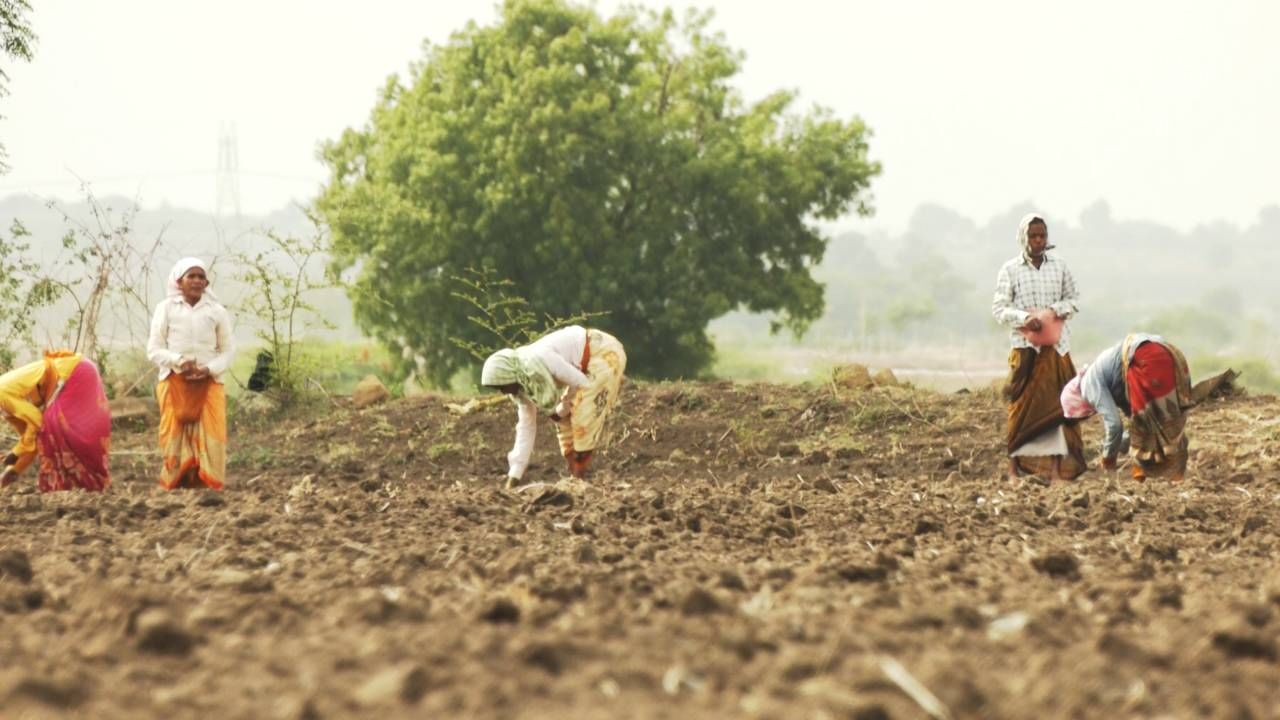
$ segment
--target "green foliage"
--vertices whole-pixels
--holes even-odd
[[[309,238],[285,237],[268,230],[269,247],[256,253],[238,253],[234,256],[239,269],[235,278],[250,290],[241,298],[240,307],[255,325],[255,333],[273,357],[273,381],[267,392],[286,407],[306,395],[308,379],[314,376],[320,365],[309,360],[297,347],[299,336],[307,329],[318,326],[330,328],[334,325],[309,303],[308,294],[334,286],[334,279],[318,273],[318,259],[328,251],[328,237],[321,224],[311,215],[315,231]]]
[[[1232,323],[1222,314],[1209,307],[1198,305],[1187,305],[1160,310],[1148,318],[1144,326],[1150,332],[1161,335],[1181,347],[1189,346],[1194,349],[1207,349],[1220,348],[1230,343],[1234,338],[1235,334]]]
[[[124,333],[130,346],[146,346],[153,304],[149,291],[154,285],[154,258],[164,236],[161,232],[149,246],[136,246],[133,227],[140,209],[135,201],[119,213],[100,202],[88,185],[83,183],[82,189],[89,212],[87,219],[81,221],[56,201],[48,202],[48,207],[61,215],[67,229],[61,240],[62,256],[48,263],[46,269],[48,280],[76,305],[77,311],[68,316],[63,343],[84,355],[106,362],[106,352],[99,334],[109,327],[115,331],[114,339],[118,345]]]
[[[471,306],[473,311],[466,319],[484,331],[485,340],[480,342],[461,337],[449,338],[455,345],[467,351],[473,358],[482,361],[496,350],[524,345],[553,330],[573,324],[582,324],[608,315],[602,312],[582,312],[567,318],[556,318],[546,314],[540,323],[537,316],[530,308],[528,301],[509,292],[514,285],[512,281],[495,278],[490,270],[468,269],[463,276],[453,278],[456,287],[451,296]]]
[[[811,221],[837,218],[850,209],[870,213],[865,192],[880,166],[868,159],[867,129],[859,119],[840,121],[823,109],[789,115],[794,96],[784,91],[747,105],[731,85],[742,58],[708,29],[709,15],[692,13],[684,20],[634,9],[604,20],[594,10],[559,0],[508,0],[495,26],[470,26],[444,45],[429,47],[406,81],[388,81],[367,125],[323,146],[322,154],[332,173],[317,207],[334,232],[334,268],[352,275],[356,321],[399,356],[424,358],[428,377],[439,385],[473,361],[471,350],[450,340],[488,343],[491,331],[471,321],[475,306],[455,296],[451,280],[469,268],[489,268],[497,278],[509,278],[535,315],[568,316],[589,307],[610,313],[601,325],[627,344],[630,372],[643,378],[693,375],[707,368],[714,351],[704,329],[709,321],[738,307],[777,314],[776,328],[802,332],[823,309],[822,287],[809,273],[827,245]]]
[[[0,0],[0,42],[3,46],[3,52],[10,60],[31,61],[36,38],[26,16],[32,9],[27,0]],[[0,66],[0,97],[6,96],[8,92],[9,74]],[[7,155],[4,145],[0,143],[0,174],[9,169],[6,161]]]
[[[42,274],[42,267],[29,256],[30,246],[26,239],[31,235],[20,221],[14,220],[7,238],[0,232],[0,373],[13,367],[17,354],[17,346],[34,346],[35,311],[54,303],[59,295],[58,287]]]

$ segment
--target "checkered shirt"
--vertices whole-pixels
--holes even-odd
[[[1030,310],[1049,307],[1060,317],[1068,319],[1077,312],[1078,293],[1075,281],[1065,263],[1047,252],[1039,269],[1022,255],[1006,262],[998,273],[991,312],[999,323],[1010,328],[1010,343],[1013,348],[1034,347],[1018,330],[1028,319]],[[1064,322],[1061,338],[1055,347],[1062,356],[1069,352],[1069,324]]]

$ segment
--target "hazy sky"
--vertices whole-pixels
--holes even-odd
[[[786,86],[801,92],[801,108],[820,103],[845,116],[859,113],[873,129],[872,151],[886,169],[874,188],[878,226],[900,230],[920,202],[941,203],[979,221],[1028,199],[1054,215],[1071,217],[1098,199],[1107,199],[1117,217],[1150,219],[1183,228],[1218,219],[1249,224],[1262,206],[1280,202],[1280,3],[1268,0],[1204,2],[1077,0],[1072,3],[1012,1],[703,0],[643,5],[715,8],[714,26],[747,55],[739,85],[749,99]],[[471,19],[488,24],[497,14],[491,0],[219,0],[40,0],[30,18],[39,37],[34,63],[11,66],[11,96],[0,100],[0,138],[7,145],[13,170],[0,178],[0,192],[76,197],[76,174],[104,193],[139,194],[145,207],[162,204],[213,209],[219,127],[234,120],[238,133],[242,204],[247,212],[263,212],[312,195],[325,174],[315,157],[317,142],[365,121],[381,83],[421,56],[421,41],[441,42]],[[622,3],[601,0],[595,6],[608,14]]]

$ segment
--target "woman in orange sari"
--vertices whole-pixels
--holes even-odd
[[[19,441],[3,460],[5,468],[0,475],[0,487],[9,485],[39,457],[38,486],[41,493],[78,488],[102,492],[110,483],[108,467],[111,421],[106,395],[96,366],[81,356],[67,351],[47,352],[44,359],[14,369],[0,376],[0,410],[19,436]]]
[[[156,392],[160,410],[159,444],[163,462],[159,485],[169,490],[184,487],[223,489],[226,476],[226,400],[222,377],[229,367],[234,353],[230,315],[208,289],[209,282],[205,264],[197,258],[184,258],[175,265],[168,278],[167,288],[168,297],[157,306],[152,321],[147,351],[148,358],[159,367],[159,381]]]

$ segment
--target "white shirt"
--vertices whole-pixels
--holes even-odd
[[[163,380],[185,360],[194,359],[197,364],[208,368],[214,380],[221,383],[221,378],[230,366],[235,351],[229,312],[220,304],[205,294],[195,306],[189,305],[181,296],[164,300],[157,307],[152,319],[146,357],[159,367],[159,379]]]
[[[1035,347],[1017,330],[1029,320],[1029,310],[1049,308],[1064,320],[1073,316],[1078,310],[1078,291],[1074,280],[1065,262],[1046,252],[1039,269],[1022,255],[1003,264],[998,274],[992,309],[993,315],[999,323],[1011,328],[1010,339],[1012,348]],[[1069,324],[1064,322],[1060,339],[1055,347],[1060,355],[1069,354]]]
[[[561,400],[561,410],[577,388],[587,384],[589,378],[579,369],[587,342],[587,331],[583,327],[574,325],[566,327],[543,336],[528,346],[547,366],[558,387],[566,388]],[[508,456],[510,477],[518,479],[525,473],[534,448],[536,435],[537,407],[522,391],[514,397],[518,413],[515,443]]]

